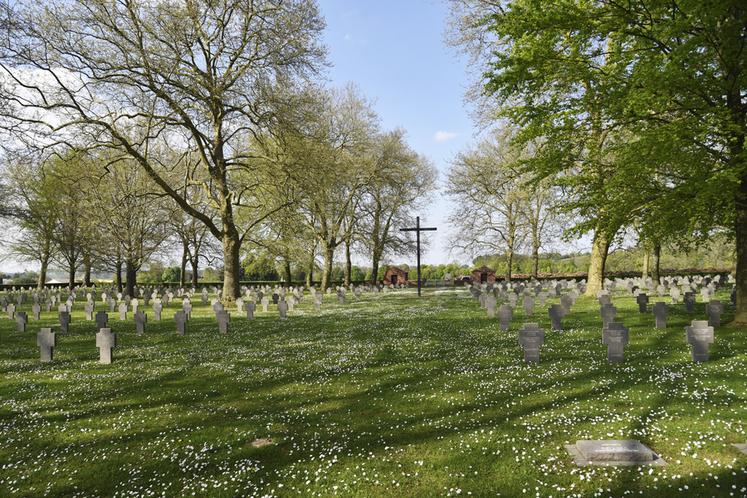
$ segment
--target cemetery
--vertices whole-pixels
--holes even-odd
[[[447,494],[454,485],[475,495],[521,495],[529,482],[543,495],[590,495],[602,487],[609,496],[655,490],[658,496],[739,496],[747,480],[744,449],[747,439],[747,334],[727,326],[710,327],[705,309],[714,307],[697,299],[693,313],[682,304],[669,304],[666,327],[659,326],[655,312],[639,313],[640,292],[629,292],[625,282],[607,281],[611,291],[597,299],[582,296],[583,282],[551,281],[528,284],[477,284],[456,288],[427,289],[419,299],[415,289],[363,286],[349,291],[344,301],[325,293],[317,302],[308,290],[245,287],[240,308],[220,305],[218,288],[205,289],[209,302],[202,304],[202,290],[139,288],[123,321],[108,303],[112,289],[45,290],[18,289],[5,292],[0,299],[5,304],[25,296],[15,315],[39,302],[65,303],[65,311],[44,311],[22,332],[10,318],[0,319],[0,355],[3,438],[0,483],[3,495],[159,493],[227,496],[340,494],[398,496],[403,488],[413,495]],[[730,286],[684,279],[665,282],[669,287],[711,285],[716,297],[728,297]],[[551,294],[528,315],[524,305],[543,293]],[[278,294],[277,304],[268,298],[267,311],[255,305],[260,295]],[[604,327],[602,310],[615,306],[614,320]],[[553,309],[562,308],[562,327],[552,326]],[[720,320],[727,322],[732,312],[726,305]],[[87,318],[86,308],[96,309],[95,320]],[[152,318],[154,306],[162,310],[160,320]]]
[[[0,1],[0,498],[11,497],[628,497],[747,497],[747,8],[743,1],[380,0],[16,0]]]

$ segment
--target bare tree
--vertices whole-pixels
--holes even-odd
[[[452,246],[474,255],[486,250],[504,254],[507,266],[506,279],[511,280],[514,256],[527,236],[525,215],[528,196],[516,167],[520,154],[508,145],[509,135],[502,135],[497,141],[491,139],[482,141],[476,149],[458,154],[453,163],[447,178],[447,192],[454,200],[457,207],[448,220],[458,228],[452,237]]]
[[[317,70],[326,54],[317,39],[324,25],[314,0],[233,0],[174,2],[163,0],[140,2],[132,0],[51,0],[41,4],[29,1],[13,4],[13,24],[0,56],[2,79],[14,85],[7,109],[0,109],[0,126],[48,147],[79,145],[80,137],[93,144],[125,151],[150,178],[187,213],[204,224],[224,248],[224,299],[234,299],[239,293],[239,255],[244,236],[235,220],[253,192],[253,185],[235,181],[242,171],[251,169],[249,139],[273,121],[276,84],[287,86]],[[198,210],[171,184],[168,172],[176,167],[201,170],[195,180],[210,194],[210,210]],[[185,155],[179,163],[162,164],[148,153],[154,143],[168,142]],[[249,231],[269,213],[263,213],[242,228]],[[133,127],[145,127],[147,133],[132,133]],[[190,162],[187,151],[195,151],[197,158]]]
[[[408,253],[414,251],[414,244],[408,232],[402,232],[397,229],[414,224],[412,210],[427,200],[429,192],[434,188],[436,177],[436,170],[426,159],[413,151],[407,144],[402,130],[395,130],[378,136],[375,147],[375,165],[372,178],[365,188],[361,208],[361,243],[371,254],[372,278],[376,282],[380,263],[387,253]]]

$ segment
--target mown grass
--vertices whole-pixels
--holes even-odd
[[[747,458],[730,445],[747,441],[747,329],[718,328],[710,363],[692,364],[683,329],[692,319],[704,317],[701,303],[696,314],[687,315],[681,305],[671,309],[668,330],[654,330],[652,314],[640,315],[632,297],[615,297],[614,302],[632,337],[623,365],[608,365],[597,302],[581,297],[565,321],[566,333],[550,333],[547,312],[538,310],[530,320],[517,307],[510,332],[502,332],[465,290],[428,291],[420,301],[411,291],[365,296],[341,306],[329,295],[320,314],[314,311],[309,297],[282,323],[273,311],[250,322],[234,312],[229,335],[219,335],[210,308],[197,306],[185,337],[175,336],[172,318],[176,305],[164,311],[164,322],[148,324],[144,337],[135,335],[133,321],[118,322],[111,312],[110,325],[120,338],[113,365],[98,365],[94,323],[84,321],[81,304],[75,312],[69,336],[59,336],[53,364],[40,364],[35,336],[40,326],[55,326],[56,313],[45,314],[22,335],[6,317],[0,321],[0,496],[263,496],[437,496],[441,495],[502,496],[747,496]],[[667,467],[575,467],[562,445],[584,439],[633,438],[648,444],[668,462]],[[538,321],[548,331],[540,365],[524,365],[516,331],[526,321]],[[259,438],[272,438],[273,444],[256,449],[250,443]]]

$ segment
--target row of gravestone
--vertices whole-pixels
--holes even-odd
[[[707,321],[693,321],[690,326],[685,327],[685,338],[691,349],[692,360],[696,362],[709,361],[709,347],[715,340],[713,327],[709,326]],[[625,347],[629,342],[629,330],[620,322],[608,322],[603,329],[602,342],[608,349],[607,355],[609,363],[619,363],[624,361],[624,353]],[[518,341],[523,350],[525,363],[540,363],[540,350],[545,340],[545,334],[536,323],[525,323],[518,333]],[[116,347],[117,339],[117,334],[113,333],[110,328],[103,327],[96,333],[96,346],[99,350],[100,357],[99,362],[105,364],[110,364],[113,358],[112,349]],[[43,363],[52,361],[54,349],[57,345],[57,334],[50,328],[42,328],[37,335],[37,345],[40,349],[40,359]],[[230,314],[220,309],[216,314],[219,332],[224,334],[228,332],[228,325],[230,321]],[[178,334],[184,335],[186,331],[187,315],[184,311],[180,311],[175,314],[175,321]],[[138,326],[138,333],[142,335],[143,329]]]
[[[685,341],[690,346],[692,361],[697,362],[709,361],[709,347],[715,340],[714,328],[705,321],[693,320],[689,326],[685,327]],[[610,363],[619,363],[624,361],[625,346],[630,342],[629,329],[619,322],[612,321],[604,325],[602,335],[602,343],[608,347],[607,357]],[[525,363],[538,363],[540,359],[540,349],[545,340],[545,334],[536,323],[525,323],[518,333],[518,342],[523,349]]]

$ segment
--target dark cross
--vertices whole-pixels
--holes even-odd
[[[419,298],[421,294],[421,279],[420,248],[420,232],[425,231],[435,231],[438,229],[434,227],[420,227],[420,220],[419,215],[416,219],[416,227],[412,228],[401,228],[400,231],[410,232],[412,231],[416,232],[416,241],[417,263],[417,274],[418,294]]]

